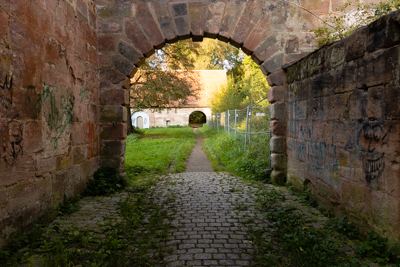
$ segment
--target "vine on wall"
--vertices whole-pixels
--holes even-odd
[[[387,2],[381,2],[378,6],[363,4],[364,3],[354,4],[350,1],[347,2],[335,12],[331,13],[327,19],[323,20],[323,25],[315,30],[312,31],[314,32],[319,46],[327,45],[347,37],[357,29],[364,26],[368,25],[382,16],[387,14],[400,8],[400,0],[391,0]]]

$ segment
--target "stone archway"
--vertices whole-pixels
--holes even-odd
[[[129,80],[148,57],[154,53],[155,49],[163,47],[166,43],[170,43],[185,39],[191,38],[195,41],[202,41],[204,37],[219,39],[243,50],[246,54],[251,55],[254,61],[259,64],[264,74],[268,75],[278,69],[284,64],[297,60],[308,54],[316,48],[315,40],[309,30],[316,28],[320,22],[315,14],[321,15],[328,14],[331,2],[317,0],[307,4],[305,8],[285,1],[255,0],[244,1],[232,0],[184,0],[180,1],[172,0],[155,1],[151,0],[95,0],[98,12],[98,39],[100,82],[100,124],[102,129],[108,133],[107,139],[101,139],[100,152],[103,165],[110,165],[124,171],[125,136],[126,106],[128,99],[128,93],[125,89],[129,84]],[[273,80],[271,84],[282,85]]]

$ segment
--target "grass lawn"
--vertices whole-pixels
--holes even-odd
[[[243,144],[233,137],[227,135],[227,133],[223,131],[218,132],[216,129],[210,129],[206,124],[202,127],[198,128],[197,132],[204,137],[203,142],[203,149],[212,163],[214,170],[219,171],[229,171],[229,172],[242,177],[266,182],[270,182],[270,172],[268,169],[268,152],[269,142],[265,140],[261,140],[259,143],[255,142],[257,138],[253,138],[253,146],[249,146],[246,152],[244,153]]]
[[[136,180],[139,175],[142,176],[148,174],[159,174],[181,172],[185,171],[186,165],[185,160],[187,159],[196,143],[196,135],[193,131],[193,127],[170,127],[166,128],[155,128],[143,130],[143,135],[137,134],[129,135],[127,138],[126,151],[126,169],[128,177],[128,182],[132,182]]]

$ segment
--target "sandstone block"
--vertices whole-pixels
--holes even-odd
[[[294,62],[299,61],[311,53],[309,52],[299,52],[301,53],[285,54],[284,57],[284,64],[289,64]]]
[[[133,45],[137,48],[139,52],[147,57],[151,56],[154,52],[154,50],[153,46],[146,37],[144,33],[140,30],[140,28],[134,19],[126,18],[125,21],[125,32],[128,39],[132,41]]]
[[[271,104],[270,108],[271,112],[271,119],[274,120],[283,120],[283,121],[287,119],[287,110],[286,103],[274,103],[276,104]]]
[[[366,47],[365,45],[366,39],[366,32],[367,28],[366,27],[362,27],[349,36],[346,41],[346,51],[345,60],[347,61],[351,61],[360,58],[364,55]]]
[[[285,101],[286,89],[284,86],[275,86],[271,88],[270,88],[268,92],[268,101],[272,104],[276,102],[281,102]]]
[[[286,122],[282,121],[271,121],[270,126],[271,127],[271,131],[274,135],[279,136],[286,136]]]
[[[365,55],[363,58],[355,61],[356,74],[357,88],[367,88],[372,87],[378,85],[390,83],[394,78],[395,73],[393,70],[397,68],[396,64],[398,64],[399,46],[395,46],[390,48],[382,50],[379,50],[373,53]]]
[[[262,62],[262,64],[267,72],[267,73],[271,73],[275,72],[280,69],[283,65],[284,61],[284,53],[280,52],[267,59],[263,64]],[[284,85],[282,84],[275,84],[278,85]],[[272,86],[271,83],[270,85]]]
[[[100,155],[102,159],[108,158],[123,157],[126,151],[126,143],[123,139],[123,141],[102,141],[100,144]]]
[[[276,53],[281,50],[280,37],[277,33],[273,33],[262,41],[257,47],[254,52],[254,56],[259,62],[263,62],[270,58]],[[273,71],[268,71],[271,72]]]
[[[62,202],[65,190],[66,174],[65,170],[61,170],[63,171],[59,171],[52,176],[52,205],[57,205],[57,204]]]
[[[399,120],[400,118],[400,105],[397,103],[400,103],[400,92],[399,88],[394,86],[390,84],[385,87],[384,94],[385,92],[384,105],[385,109],[384,113],[385,115],[385,119],[390,120],[395,119]]]
[[[272,153],[271,156],[270,161],[271,159],[271,165],[274,170],[279,171],[285,171],[286,173],[287,167],[287,159],[285,154],[280,154]]]
[[[367,98],[365,110],[366,116],[372,121],[385,118],[384,117],[384,109],[385,111],[384,102],[384,96],[385,94],[384,87],[380,86],[376,86],[378,87],[373,87],[368,89],[367,96]]]
[[[1,188],[0,191],[0,214],[1,218],[3,218],[5,217],[7,212],[6,208],[8,204],[8,194],[6,188]]]
[[[138,51],[132,46],[125,42],[121,40],[118,44],[118,53],[127,59],[132,63],[139,67],[140,66],[145,62],[145,57]]]
[[[73,148],[73,164],[78,164],[82,162],[87,159],[87,151],[86,146],[77,146]]]
[[[108,5],[98,6],[97,9],[97,14],[99,18],[107,18],[116,19],[121,18],[132,17],[132,7],[130,2],[117,2]]]
[[[79,11],[86,19],[88,16],[88,8],[87,3],[84,2],[86,1],[81,0],[77,0],[76,5],[78,13]]]
[[[284,70],[283,69],[279,69],[269,75],[268,77],[267,75],[267,80],[270,86],[280,86],[285,84],[286,82],[286,74]],[[267,70],[268,72],[268,69]]]
[[[128,104],[129,98],[129,90],[121,89],[102,89],[104,90],[100,90],[100,105],[124,105]]]
[[[122,19],[117,19],[119,20],[100,20],[99,23],[98,29],[100,34],[106,34],[113,33],[111,34],[121,33],[123,29],[123,23],[124,23]]]
[[[24,153],[27,154],[33,153],[39,151],[41,148],[42,128],[40,124],[41,123],[29,121],[25,123],[22,136],[23,136],[23,141]]]
[[[7,208],[11,213],[15,213],[20,212],[24,209],[29,208],[38,203],[50,195],[52,191],[52,181],[51,177],[45,176],[47,177],[32,180],[23,182],[12,186],[7,189],[9,198],[9,204]]]
[[[286,151],[286,139],[282,137],[272,137],[270,143],[270,149],[272,153],[280,154],[284,154]]]
[[[286,181],[286,176],[287,176],[286,172],[278,171],[273,170],[271,174],[271,181],[273,184],[282,185],[282,186],[285,185]]]
[[[176,29],[170,14],[169,11],[168,4],[167,2],[163,2],[157,1],[158,2],[150,3],[150,6],[158,20],[158,24],[159,24],[163,35],[167,42],[171,43],[177,41],[177,36]]]
[[[159,48],[163,47],[165,43],[165,40],[156,23],[148,7],[147,3],[140,3],[140,2],[135,4],[136,10],[136,17],[142,27],[143,30],[147,38],[154,47]]]
[[[120,123],[118,124],[101,124],[100,129],[101,127],[100,138],[103,140],[122,140],[126,138],[127,134],[127,125],[124,123]]]
[[[118,123],[125,122],[127,117],[127,111],[125,107],[121,106],[101,106],[100,109],[100,122],[105,123]]]
[[[267,12],[263,12],[262,16],[257,25],[255,26],[253,31],[252,31],[244,42],[242,48],[243,52],[249,55],[253,53],[257,47],[261,44],[268,34],[272,32],[270,25],[271,21],[271,17],[269,13]]]
[[[134,68],[135,67],[132,62],[118,54],[119,55],[113,55],[112,58],[113,63],[116,69],[120,71],[123,74],[127,76],[129,76],[132,71]]]
[[[377,51],[379,49],[390,47],[395,45],[400,42],[400,27],[397,21],[391,19],[391,16],[384,16],[373,22],[367,26],[367,33],[366,50],[369,52]]]
[[[346,54],[346,42],[343,40],[341,40],[328,47],[326,51],[325,56],[326,62],[325,60],[325,65],[327,69],[336,67],[344,63]]]
[[[204,3],[189,3],[190,25],[191,32],[193,40],[194,41],[202,41],[204,34],[206,15],[207,17],[207,5]]]
[[[175,25],[177,30],[177,33],[180,39],[185,39],[189,37],[190,37],[190,33],[189,18],[186,16],[182,16],[184,17],[178,17],[174,18]]]
[[[263,14],[261,5],[262,5],[261,1],[255,1],[251,2],[248,2],[244,11],[240,18],[240,19],[235,28],[230,42],[235,43],[239,47],[244,43],[249,35],[253,30],[253,29],[257,24]]]
[[[55,171],[57,166],[56,158],[55,157],[45,158],[39,156],[34,160],[36,160],[35,164],[36,172],[36,176],[38,176],[39,177],[51,172]]]
[[[248,3],[240,1],[228,1],[226,4],[225,9],[221,23],[220,27],[220,31],[218,37],[219,40],[226,42],[230,39],[236,26],[238,22],[238,18],[240,18],[246,7]]]
[[[0,39],[4,39],[8,33],[8,26],[9,28],[8,23],[4,23],[3,27],[1,27],[0,32]],[[4,21],[2,22],[8,21],[9,16],[8,16],[6,12],[2,9],[0,12],[0,21]]]
[[[208,5],[208,11],[206,20],[205,31],[205,36],[212,38],[216,38],[217,37],[219,32],[220,32],[220,27],[224,12],[225,7],[226,3],[219,1],[221,2],[210,2]]]
[[[116,169],[119,173],[124,173],[125,171],[125,157],[112,157],[114,158],[102,159],[101,162],[101,166],[104,167],[112,167]]]

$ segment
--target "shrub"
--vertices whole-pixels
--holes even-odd
[[[103,167],[98,170],[94,173],[94,178],[89,180],[87,187],[86,194],[90,196],[94,196],[107,195],[115,192],[123,188],[123,181],[121,176],[117,174],[116,169],[109,167]]]

